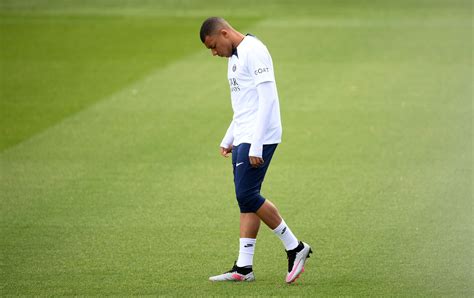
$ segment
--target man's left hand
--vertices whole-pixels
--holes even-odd
[[[249,156],[249,160],[252,167],[256,168],[259,167],[264,164],[264,160],[261,157]]]

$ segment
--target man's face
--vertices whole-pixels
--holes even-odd
[[[213,56],[217,55],[221,57],[231,57],[232,53],[232,43],[229,37],[228,31],[225,29],[221,29],[216,33],[210,36],[206,36],[204,44],[209,49],[210,49]]]

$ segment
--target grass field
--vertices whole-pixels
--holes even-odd
[[[88,295],[254,296],[474,296],[473,147],[473,44],[472,1],[405,1],[247,1],[107,1],[25,1],[0,0],[0,142],[0,295]],[[231,267],[238,251],[238,209],[234,198],[230,160],[218,156],[218,147],[232,115],[226,76],[226,60],[212,57],[199,41],[198,32],[203,18],[213,15],[223,15],[242,32],[251,32],[265,42],[273,55],[280,98],[284,134],[263,186],[263,195],[275,202],[296,235],[312,245],[315,251],[300,279],[290,287],[284,283],[286,256],[279,240],[263,225],[258,239],[254,266],[257,282],[246,284],[212,284],[206,279]]]

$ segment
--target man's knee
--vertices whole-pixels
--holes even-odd
[[[242,192],[236,192],[236,195],[239,206],[241,210],[241,212],[255,212],[262,206],[266,199],[262,197],[259,192],[248,193]]]

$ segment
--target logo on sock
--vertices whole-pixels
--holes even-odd
[[[284,228],[281,233],[282,234],[284,234],[286,231],[287,227],[284,227]]]
[[[253,247],[253,244],[248,244],[244,245],[245,248],[249,247]]]

